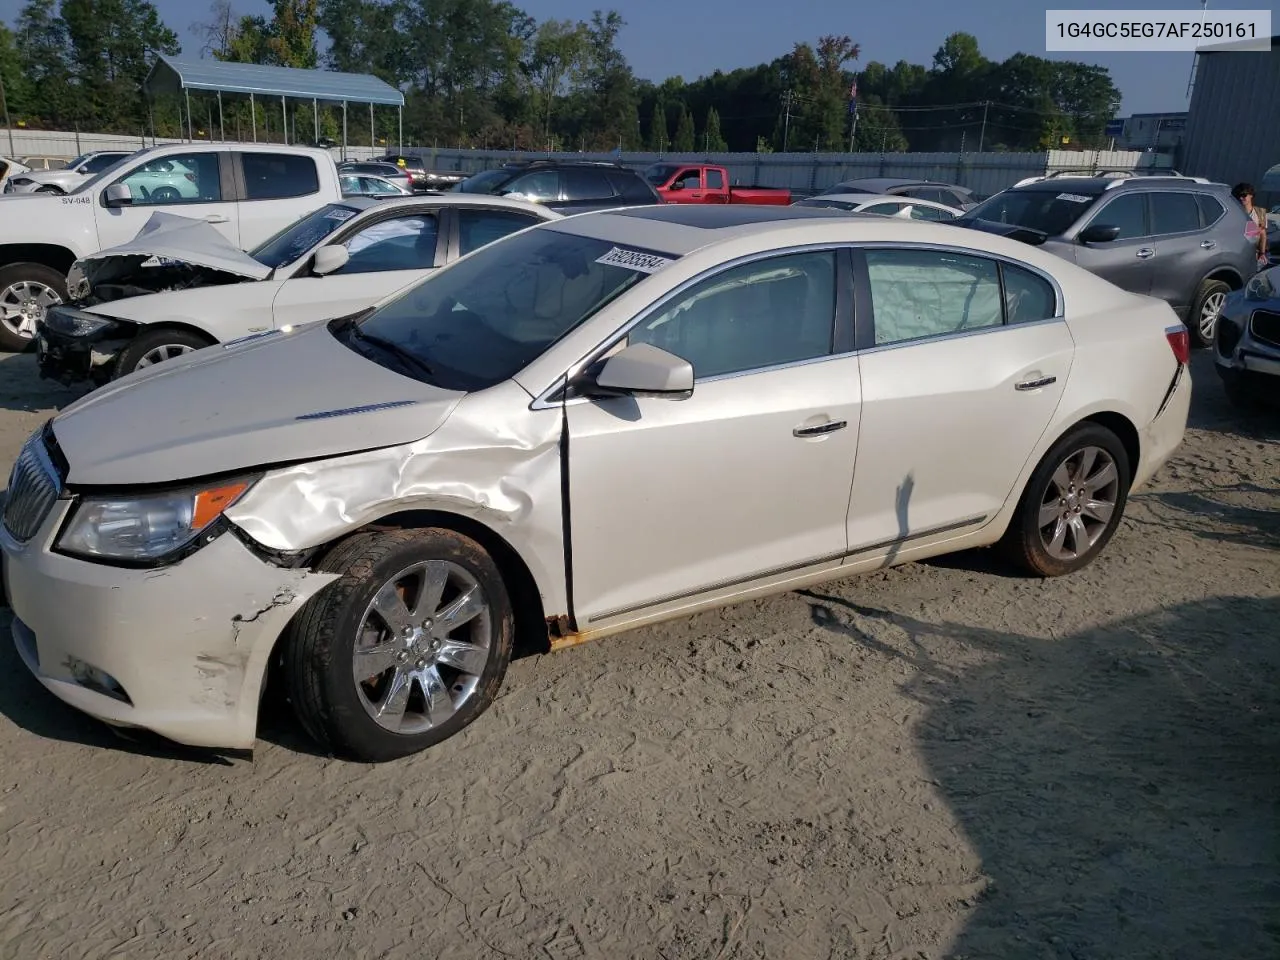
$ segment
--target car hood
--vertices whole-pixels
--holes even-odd
[[[199,266],[240,277],[256,280],[264,279],[272,273],[272,269],[256,260],[232,243],[213,226],[205,221],[163,212],[155,212],[131,241],[86,255],[76,264],[90,288],[134,267],[163,266],[176,262]]]
[[[53,432],[69,466],[68,483],[107,486],[165,483],[278,464],[325,458],[411,442],[425,437],[441,425],[464,394],[424,384],[371,361],[337,341],[327,323],[317,322],[285,332],[275,331],[208,348],[134,372],[99,389],[64,409],[52,422]]]

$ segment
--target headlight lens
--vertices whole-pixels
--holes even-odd
[[[42,322],[44,327],[54,332],[71,337],[85,337],[104,332],[120,323],[115,319],[65,306],[54,306],[48,310]]]
[[[1275,297],[1274,276],[1278,268],[1270,268],[1255,274],[1246,285],[1246,299],[1253,300],[1267,300]]]
[[[159,561],[189,546],[253,485],[255,477],[195,486],[173,491],[135,496],[86,497],[78,505],[57,544],[59,551],[84,557],[140,562]]]

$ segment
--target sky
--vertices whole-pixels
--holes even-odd
[[[638,76],[655,81],[677,74],[689,81],[718,69],[727,70],[767,62],[788,52],[795,42],[812,42],[825,33],[847,34],[863,48],[860,60],[851,69],[875,60],[891,65],[902,59],[927,66],[946,35],[960,30],[975,34],[984,56],[999,61],[1017,52],[1062,59],[1076,59],[1107,67],[1123,98],[1121,114],[1186,110],[1192,53],[1045,54],[1045,6],[1022,0],[911,0],[909,4],[840,0],[653,0],[613,0],[516,0],[517,5],[537,19],[589,19],[593,8],[619,8],[627,22],[618,43]],[[204,0],[154,0],[165,22],[179,34],[186,56],[198,56],[202,42],[192,25],[208,15]],[[1093,0],[1084,9],[1185,9],[1188,14],[1200,14],[1199,0],[1123,0],[1119,3]],[[1273,27],[1280,27],[1280,15],[1272,2],[1216,0],[1209,9],[1272,9]],[[236,12],[263,13],[270,9],[266,0],[232,0]],[[0,19],[13,23],[23,0],[0,0]],[[1068,3],[1058,2],[1052,8],[1070,8]]]

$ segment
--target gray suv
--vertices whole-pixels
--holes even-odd
[[[1050,250],[1129,291],[1163,299],[1174,308],[1199,346],[1210,345],[1227,293],[1242,288],[1257,269],[1255,244],[1246,236],[1247,217],[1227,186],[1198,178],[1175,176],[1147,176],[1119,179],[1099,177],[1055,178],[1035,181],[1002,191],[949,223],[1009,236]]]

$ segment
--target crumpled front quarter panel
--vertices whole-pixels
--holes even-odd
[[[271,549],[290,551],[320,546],[396,513],[431,510],[454,514],[479,522],[503,538],[524,560],[536,580],[548,617],[568,613],[565,573],[560,454],[563,411],[559,409],[530,410],[530,396],[511,380],[485,391],[465,396],[440,428],[422,440],[399,446],[300,464],[269,473],[225,515],[254,540]]]

